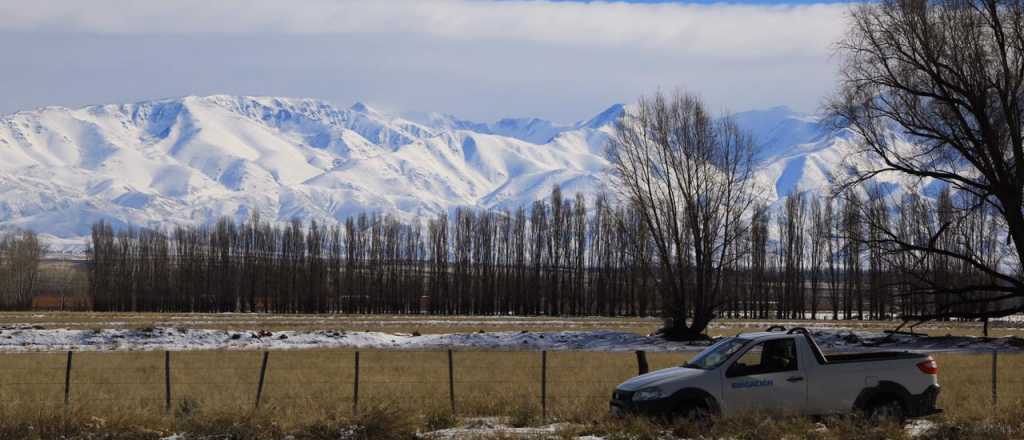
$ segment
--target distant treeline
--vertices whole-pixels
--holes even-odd
[[[94,224],[89,259],[89,293],[96,311],[337,313],[579,315],[659,315],[663,309],[658,267],[648,230],[634,210],[612,204],[607,197],[598,197],[591,207],[581,195],[566,201],[556,186],[549,199],[512,211],[460,210],[423,221],[403,222],[389,215],[363,214],[333,226],[298,221],[282,227],[254,218],[241,224],[224,219],[209,227],[178,227],[169,233],[145,229],[114,229],[107,223]],[[895,204],[880,196],[834,200],[804,193],[788,198],[774,215],[766,206],[759,206],[729,253],[736,258],[719,273],[726,291],[717,309],[719,317],[871,319],[891,319],[901,315],[929,315],[956,301],[957,312],[968,316],[985,305],[984,301],[962,305],[963,294],[985,296],[985,292],[966,291],[957,298],[913,294],[936,283],[967,286],[986,276],[956,260],[894,252],[870,225],[884,222],[907,234],[907,240],[928,239],[937,226],[955,224],[957,231],[945,231],[942,246],[972,248],[991,259],[1004,254],[996,217],[979,210],[971,219],[946,220],[954,200],[946,190],[934,201],[909,194]],[[694,263],[684,254],[677,260],[683,268]]]
[[[33,299],[40,285],[39,267],[41,259],[46,250],[36,235],[30,231],[9,231],[0,234],[0,309],[27,309],[31,307]]]

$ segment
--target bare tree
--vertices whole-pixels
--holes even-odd
[[[820,298],[820,292],[823,279],[822,273],[824,261],[828,258],[826,253],[828,237],[828,225],[825,220],[821,197],[811,195],[810,228],[810,246],[809,279],[811,319],[815,321],[818,317]]]
[[[751,244],[750,249],[750,263],[749,267],[751,287],[749,291],[749,300],[752,311],[747,317],[767,318],[768,303],[767,298],[768,293],[765,288],[767,277],[767,261],[770,215],[767,205],[757,205],[754,210],[751,218],[750,237]]]
[[[42,257],[46,252],[46,248],[40,241],[36,234],[30,231],[17,231],[4,234],[0,239],[0,307],[18,309],[28,309],[31,305],[39,283],[40,263]]]
[[[662,305],[668,319],[663,332],[667,337],[685,339],[700,338],[718,307],[726,301],[722,287],[722,269],[731,264],[729,251],[734,240],[745,231],[735,224],[743,222],[754,201],[751,175],[754,155],[754,142],[731,118],[715,118],[707,110],[703,102],[693,95],[679,93],[669,96],[657,92],[653,97],[640,99],[635,111],[626,114],[617,124],[609,145],[608,154],[621,196],[627,204],[633,207],[650,232],[658,257],[657,278],[663,299]]]
[[[874,239],[921,260],[941,257],[970,267],[987,276],[959,283],[928,283],[917,288],[915,294],[951,300],[921,311],[919,319],[948,317],[963,304],[988,303],[990,307],[957,314],[962,317],[984,318],[1002,316],[1024,310],[1024,282],[1020,270],[1024,249],[1024,74],[1024,4],[1019,0],[883,0],[855,6],[850,15],[850,29],[837,48],[843,59],[841,90],[831,107],[839,123],[854,130],[865,154],[879,165],[856,168],[843,188],[849,189],[886,172],[943,182],[958,195],[949,206],[953,212],[932,229],[926,240],[908,241],[891,226],[870,225],[877,229]],[[943,238],[953,236],[967,218],[984,209],[992,211],[1003,221],[999,234],[1004,236],[1012,258],[996,265],[974,246],[942,247]]]
[[[862,271],[863,250],[865,241],[864,229],[863,202],[856,193],[851,193],[845,200],[840,220],[842,225],[840,230],[844,244],[841,249],[844,260],[846,288],[843,293],[843,307],[844,319],[852,319],[856,310],[856,319],[864,319],[863,314],[864,302],[861,275]]]
[[[777,318],[802,318],[806,303],[804,295],[804,252],[805,244],[804,229],[806,206],[806,200],[802,192],[786,197],[784,204],[784,211],[777,217],[779,232],[779,249],[782,274],[780,297],[777,303]]]

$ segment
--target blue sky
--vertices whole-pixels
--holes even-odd
[[[712,106],[735,111],[784,105],[813,112],[834,87],[835,65],[830,46],[842,33],[845,4],[750,2],[722,4],[683,2],[587,2],[438,0],[377,2],[320,0],[285,2],[270,0],[183,0],[160,2],[6,0],[0,3],[0,37],[5,51],[0,60],[0,114],[52,104],[70,106],[219,93],[323,98],[344,106],[362,100],[387,110],[438,111],[479,120],[492,120],[505,116],[539,116],[564,123],[584,119],[617,102],[629,102],[658,89],[684,88],[702,94]]]

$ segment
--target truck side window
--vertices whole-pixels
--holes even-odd
[[[734,377],[761,374],[766,374],[797,370],[798,366],[795,341],[791,338],[766,341],[752,347],[733,363],[727,371],[727,377]]]

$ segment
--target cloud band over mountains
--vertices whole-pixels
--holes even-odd
[[[830,56],[832,43],[841,35],[846,4],[783,5],[502,1],[491,2],[458,0],[357,2],[309,0],[295,2],[226,0],[214,1],[184,0],[161,2],[11,0],[0,3],[0,35],[13,44],[14,56],[0,61],[4,112],[56,103],[74,105],[201,93],[239,93],[312,96],[346,102],[362,99],[403,110],[440,109],[484,120],[506,115],[488,113],[494,101],[503,101],[501,108],[565,121],[577,119],[607,102],[628,101],[654,89],[681,86],[700,92],[717,104],[738,110],[784,103],[810,111],[831,88],[834,69]],[[148,89],[131,84],[150,72],[143,63],[166,63],[173,58],[175,75],[155,74],[163,83]],[[49,79],[76,80],[90,89],[54,96],[63,86],[40,82]],[[135,51],[144,51],[159,60],[142,59]],[[109,78],[96,77],[96,69],[105,70]]]

